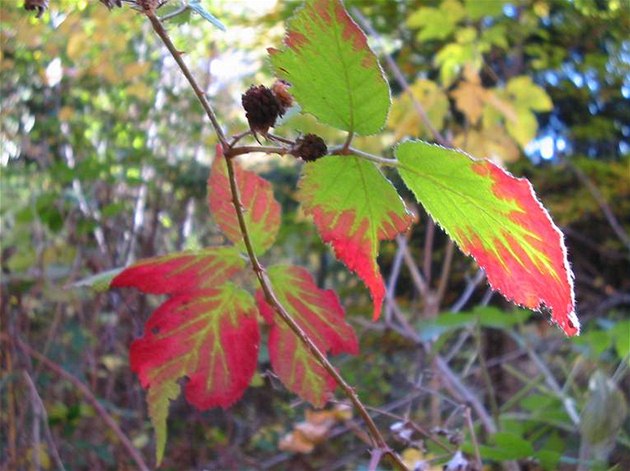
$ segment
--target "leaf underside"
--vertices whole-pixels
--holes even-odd
[[[517,304],[536,310],[544,305],[552,311],[552,319],[569,335],[579,334],[579,323],[574,310],[573,276],[568,262],[563,236],[537,198],[530,183],[526,179],[516,178],[490,161],[474,159],[461,152],[418,141],[408,141],[399,145],[395,152],[400,164],[398,168],[402,178],[418,200],[466,254],[472,255],[484,270],[492,287]]]
[[[373,317],[378,319],[385,294],[385,286],[376,261],[380,240],[389,240],[408,228],[412,220],[396,190],[373,163],[351,156],[330,156],[304,166],[303,173],[299,183],[299,197],[306,213],[312,215],[316,226],[323,240],[331,244],[337,257],[362,279],[370,291],[374,305]]]
[[[301,328],[322,353],[338,354],[343,353],[358,354],[358,341],[353,329],[344,320],[344,311],[334,291],[318,288],[308,271],[299,267],[284,265],[276,265],[268,269],[268,275],[280,302]],[[255,293],[260,312],[271,327],[269,338],[269,351],[273,370],[286,386],[290,390],[317,407],[322,407],[330,396],[335,386],[335,381],[315,359],[296,335],[274,312],[266,301],[263,292],[260,290]]]
[[[364,33],[351,18],[339,0],[311,0],[289,21],[284,41],[285,49],[269,49],[271,62],[280,78],[287,80],[292,85],[291,92],[304,111],[313,115],[321,122],[343,130],[362,135],[376,134],[385,124],[391,101],[389,88],[376,57],[369,47]]]

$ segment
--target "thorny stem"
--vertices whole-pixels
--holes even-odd
[[[229,145],[212,107],[184,62],[158,19],[153,12],[145,11],[155,31],[162,40],[189,82],[212,124],[223,147],[233,201],[243,239],[252,268],[258,280],[266,300],[280,317],[295,334],[325,370],[334,378],[336,382],[348,397],[363,419],[367,427],[374,446],[378,453],[389,456],[399,469],[407,470],[408,468],[397,453],[390,448],[353,388],[347,383],[299,325],[281,304],[273,290],[272,285],[264,268],[257,258],[252,243],[244,217],[244,213],[236,180],[232,157],[245,152],[240,150],[248,148],[231,148]],[[284,148],[274,148],[273,152],[284,153]],[[255,147],[248,151],[261,151],[261,148]]]
[[[227,158],[231,159],[239,155],[258,152],[270,154],[275,154],[284,155],[288,153],[288,149],[282,147],[260,146],[250,146],[232,147],[230,146],[227,153],[225,154]]]
[[[225,151],[228,147],[228,141],[219,123],[215,113],[202,90],[181,56],[181,52],[176,49],[163,25],[153,11],[143,11],[150,21],[155,32],[160,38],[167,48],[176,62],[189,83],[210,120],[220,142]]]

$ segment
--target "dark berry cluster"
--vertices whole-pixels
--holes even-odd
[[[265,87],[264,85],[252,86],[242,95],[242,105],[246,113],[247,120],[252,131],[266,134],[271,126],[273,127],[278,117],[281,117],[293,103],[293,99],[288,90],[289,84],[283,81],[277,80],[271,88]]]
[[[327,154],[328,150],[324,140],[320,137],[314,134],[306,134],[306,135],[299,137],[292,148],[290,153],[296,157],[298,157],[308,162],[314,161]]]

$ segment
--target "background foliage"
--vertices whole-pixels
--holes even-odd
[[[530,469],[630,467],[630,438],[626,410],[630,345],[630,252],[629,69],[630,10],[623,0],[438,1],[349,3],[374,27],[373,44],[378,55],[391,55],[435,128],[468,152],[508,164],[512,173],[529,177],[565,234],[574,271],[582,337],[568,341],[541,316],[515,310],[491,294],[474,264],[455,250],[419,209],[419,224],[406,240],[382,245],[379,261],[400,310],[386,309],[381,323],[369,323],[371,308],[367,292],[331,255],[295,202],[296,163],[280,158],[261,158],[256,168],[272,180],[285,212],[278,243],[266,257],[304,265],[316,273],[319,286],[336,288],[360,337],[361,356],[340,358],[337,365],[375,412],[379,424],[410,463],[427,459],[434,467],[449,461],[458,445],[471,454],[475,437],[487,466]],[[222,235],[207,214],[205,187],[215,141],[190,91],[140,15],[126,8],[109,11],[97,2],[56,1],[41,20],[6,2],[1,5],[0,91],[2,260],[2,367],[0,421],[2,466],[11,469],[116,469],[135,466],[119,437],[103,424],[99,404],[150,464],[153,441],[140,384],[129,368],[127,350],[154,306],[153,301],[129,291],[98,292],[68,288],[79,280],[149,256],[221,242]],[[268,373],[269,357],[263,350],[255,383],[233,410],[198,413],[180,399],[172,408],[165,469],[355,469],[368,463],[361,434],[343,406],[331,404],[325,416],[314,416]],[[171,20],[170,30],[231,133],[246,129],[239,96],[251,83],[272,82],[264,48],[281,44],[284,23],[298,3],[208,2],[209,11],[227,27],[225,34],[195,15]],[[403,137],[432,138],[395,76],[387,69],[395,97],[386,134],[357,138],[357,147],[375,152]],[[302,116],[289,116],[279,133],[292,129],[320,133],[331,143],[343,138]],[[418,268],[430,282],[430,293],[422,293],[413,277]],[[34,348],[52,361],[52,369],[29,353]],[[89,397],[55,367],[86,385]]]

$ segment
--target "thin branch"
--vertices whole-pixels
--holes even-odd
[[[485,271],[479,269],[473,278],[468,280],[465,288],[461,295],[455,303],[451,306],[450,311],[455,313],[460,311],[466,304],[472,295],[479,284],[484,280],[485,276]]]
[[[300,340],[309,352],[332,377],[348,397],[363,419],[367,427],[375,449],[391,457],[400,469],[407,469],[402,460],[395,451],[391,450],[371,417],[353,389],[343,378],[329,361],[326,356],[313,342],[300,326],[286,310],[273,290],[272,285],[264,268],[259,261],[255,253],[245,220],[239,190],[237,185],[233,162],[228,151],[225,160],[227,167],[233,201],[246,250],[253,270],[258,280],[267,302]]]
[[[582,172],[579,168],[569,161],[565,161],[566,165],[572,170],[580,181],[588,190],[596,201],[609,224],[617,236],[624,244],[630,252],[630,237],[616,217],[606,200],[595,184],[591,180],[587,175]]]
[[[436,355],[435,360],[435,364],[442,375],[442,379],[446,380],[447,384],[452,390],[458,396],[472,408],[478,416],[487,434],[492,435],[497,432],[497,428],[491,416],[490,416],[481,402],[459,379],[446,362],[441,356]]]
[[[464,414],[468,428],[469,428],[471,440],[475,454],[476,465],[476,469],[482,469],[482,463],[481,456],[477,439],[472,420],[470,408],[466,406]]]
[[[53,439],[49,424],[48,416],[44,404],[32,378],[26,370],[23,371],[24,378],[29,388],[31,395],[31,400],[35,415],[34,420],[41,420],[44,425],[44,430],[48,444],[49,450],[57,467],[61,471],[65,471],[65,467],[60,457],[59,452]]]
[[[422,274],[416,264],[408,248],[406,241],[403,237],[399,235],[396,239],[398,243],[404,250],[403,257],[404,255],[404,260],[411,275],[414,283],[420,294],[426,298],[429,294],[429,288]]]
[[[11,339],[3,334],[0,339],[6,342],[12,342],[22,351],[40,362],[56,374],[71,383],[86,399],[106,424],[118,438],[130,457],[136,464],[137,468],[143,471],[149,471],[149,468],[145,462],[139,451],[135,448],[130,440],[120,428],[114,419],[100,403],[87,386],[74,376],[52,361],[17,338]]]
[[[349,147],[345,152],[374,162],[383,165],[393,167],[398,167],[400,163],[397,159],[392,159],[386,158],[365,152],[361,150],[351,147]],[[331,155],[337,152],[343,153],[344,148],[342,147],[337,147],[330,150]]]
[[[437,290],[436,301],[438,305],[440,305],[445,294],[449,278],[450,278],[453,255],[454,255],[454,245],[453,241],[449,237],[446,247],[446,251],[441,270],[440,278],[438,284]]]
[[[285,147],[259,146],[243,146],[241,147],[234,147],[230,148],[229,153],[230,157],[228,158],[233,158],[240,155],[259,152],[260,153],[284,155],[286,155],[288,151]]]
[[[543,375],[548,386],[556,395],[562,403],[569,417],[575,426],[580,425],[580,416],[576,409],[575,401],[564,392],[561,389],[554,376],[543,361],[525,339],[520,335],[515,332],[507,331],[507,332],[517,343],[520,347],[525,349],[529,357]]]
[[[220,125],[213,109],[188,67],[181,57],[181,53],[176,49],[167,32],[156,15],[151,11],[145,11],[144,13],[150,21],[154,30],[165,45],[180,68],[190,85],[211,122],[219,140],[224,150],[228,149],[228,141]]]
[[[343,145],[342,149],[342,153],[347,153],[350,148],[354,136],[354,132],[349,132],[347,136],[346,140]]]
[[[423,254],[423,271],[427,284],[430,286],[432,282],[432,267],[433,245],[435,233],[435,224],[431,217],[432,216],[428,216],[426,227],[426,231],[425,236]]]

